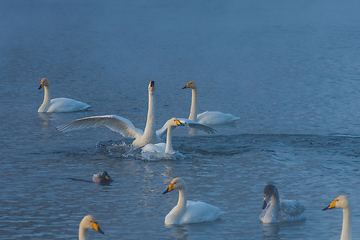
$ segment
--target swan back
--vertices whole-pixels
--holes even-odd
[[[331,202],[329,206],[323,209],[323,211],[326,210],[335,208],[339,208],[343,209],[343,222],[341,236],[340,240],[351,240],[352,238],[352,233],[351,214],[351,209],[350,202],[347,198],[346,196],[342,195],[338,196],[335,200]]]
[[[79,228],[79,240],[86,240],[87,238],[88,231],[89,229],[93,229],[100,233],[104,234],[104,233],[100,228],[95,217],[91,215],[88,215],[84,217],[80,223]]]

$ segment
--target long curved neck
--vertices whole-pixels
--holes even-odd
[[[192,90],[192,100],[191,105],[190,114],[188,118],[189,119],[193,121],[197,121],[197,90],[198,89],[194,88]]]
[[[278,191],[275,191],[273,195],[271,197],[271,203],[269,211],[274,211],[277,215],[280,205],[279,195]]]
[[[177,209],[176,210],[177,214],[182,214],[184,213],[186,209],[187,199],[187,188],[185,185],[184,189],[179,190],[179,197],[178,202],[176,206]]]
[[[156,133],[155,130],[155,119],[154,94],[152,91],[149,91],[149,96],[148,109],[147,120],[144,132],[144,136],[149,137],[155,138]]]
[[[342,231],[340,240],[351,240],[352,238],[352,234],[351,217],[351,208],[349,207],[344,209],[343,210],[343,220]]]
[[[172,137],[171,137],[173,127],[169,125],[168,128],[167,133],[166,146],[165,153],[170,154],[172,154],[174,151],[172,145]]]
[[[88,229],[85,228],[80,225],[79,230],[79,236],[78,234],[79,240],[84,240],[88,239]]]
[[[44,96],[43,105],[45,104],[49,104],[51,99],[51,97],[50,90],[48,86],[44,86]]]

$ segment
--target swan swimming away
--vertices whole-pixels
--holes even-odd
[[[326,210],[336,208],[342,208],[343,210],[343,222],[341,236],[340,240],[351,240],[352,238],[351,216],[351,209],[350,202],[347,198],[347,197],[342,195],[338,197],[329,205],[329,206],[323,209],[323,211]]]
[[[38,112],[45,112],[49,113],[56,112],[73,112],[85,110],[91,107],[87,104],[82,102],[67,98],[59,98],[51,99],[51,97],[49,83],[48,79],[44,78],[43,78],[40,85],[39,89],[43,88],[44,86],[44,100],[41,106],[39,107]]]
[[[188,118],[189,119],[193,121],[208,125],[215,125],[232,123],[241,118],[237,117],[236,117],[230,114],[228,114],[216,111],[206,111],[202,113],[198,114],[197,111],[198,107],[197,106],[197,86],[195,82],[194,81],[190,81],[182,88],[184,89],[188,88],[192,89],[192,100],[191,105],[190,114]]]
[[[203,202],[199,202],[187,201],[187,187],[184,181],[179,177],[173,179],[167,189],[162,193],[165,194],[175,189],[179,191],[179,197],[177,205],[169,212],[165,218],[165,225],[178,224],[176,225],[213,221],[220,217],[223,212],[217,207],[208,204]]]
[[[108,115],[88,117],[75,120],[69,123],[62,124],[56,128],[59,130],[65,132],[84,128],[104,126],[108,127],[111,130],[119,133],[125,137],[130,137],[136,139],[131,143],[135,147],[142,147],[149,143],[157,143],[162,142],[161,138],[167,130],[167,126],[168,122],[164,124],[162,128],[155,132],[155,113],[154,92],[155,88],[154,85],[154,81],[151,81],[148,87],[149,98],[147,119],[145,129],[143,132],[141,129],[135,127],[131,121],[125,118],[115,115]],[[198,123],[197,128],[206,132],[211,132],[215,129],[210,128],[210,127],[203,124],[199,125]]]
[[[103,171],[102,173],[98,173],[93,175],[92,181],[99,184],[100,185],[111,185],[109,184],[113,181],[112,178],[108,175],[107,171]]]
[[[91,215],[88,215],[84,217],[80,223],[79,228],[79,235],[78,233],[79,240],[87,240],[88,238],[88,231],[89,229],[93,229],[100,233],[104,234],[104,232],[99,227],[95,217]]]
[[[260,218],[261,222],[266,223],[287,222],[292,221],[296,221],[300,220],[305,219],[306,215],[306,211],[304,206],[297,201],[293,200],[279,200],[279,194],[277,189],[274,185],[270,184],[265,186],[264,191],[264,202],[262,208],[263,210],[259,218]]]

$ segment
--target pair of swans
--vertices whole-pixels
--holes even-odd
[[[99,227],[95,217],[91,215],[88,215],[84,217],[80,223],[79,228],[79,235],[78,233],[79,240],[87,240],[88,238],[88,231],[89,229],[93,229],[100,233],[104,234],[104,232]]]
[[[169,126],[170,122],[174,122],[171,119],[166,122],[161,129],[157,130],[155,128],[155,106],[154,99],[155,85],[154,81],[150,81],[148,88],[148,95],[149,95],[147,119],[145,129],[144,131],[135,127],[131,121],[125,118],[115,115],[108,115],[88,117],[75,120],[69,123],[62,124],[56,128],[59,130],[65,132],[84,128],[104,126],[111,130],[119,133],[125,137],[136,138],[131,144],[135,147],[142,147],[150,143],[154,144],[157,143],[162,142],[162,137],[167,131],[168,137],[168,152],[173,152],[171,141],[171,129],[175,126],[173,125]],[[183,124],[189,127],[204,131],[210,134],[214,134],[216,130],[206,125],[186,119],[179,118],[178,120]]]
[[[39,89],[44,88],[44,99],[42,105],[39,107],[38,112],[40,113],[45,112],[49,113],[56,112],[72,112],[85,110],[91,107],[87,104],[82,102],[67,98],[59,98],[51,99],[50,88],[48,79],[44,78],[43,78],[40,85]]]
[[[346,196],[342,195],[338,197],[333,201],[331,203],[328,207],[324,208],[323,211],[326,210],[335,208],[339,208],[343,209],[343,220],[341,236],[340,240],[350,240],[352,239],[352,235],[351,216],[351,208],[350,203]]]
[[[165,194],[174,190],[179,190],[179,197],[177,205],[166,215],[165,220],[165,225],[182,224],[198,223],[203,222],[213,221],[220,217],[223,212],[217,207],[208,204],[203,202],[199,202],[187,201],[187,187],[183,179],[179,177],[173,179],[167,189],[162,193]]]

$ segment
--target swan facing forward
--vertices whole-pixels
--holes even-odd
[[[40,85],[39,89],[40,89],[44,86],[44,100],[41,106],[39,107],[38,112],[49,112],[47,113],[56,112],[73,112],[85,110],[91,107],[87,104],[82,102],[67,98],[59,98],[51,99],[51,97],[49,83],[48,79],[44,78],[43,78]]]
[[[165,225],[180,224],[198,223],[203,222],[213,221],[217,219],[222,213],[219,208],[208,204],[203,202],[199,202],[187,201],[187,187],[185,183],[182,179],[178,177],[173,179],[168,187],[163,194],[165,194],[175,189],[179,191],[179,197],[177,205],[169,212],[165,218]]]
[[[228,114],[216,111],[206,111],[202,113],[198,114],[197,99],[197,86],[195,82],[194,81],[190,81],[182,88],[184,89],[188,88],[192,89],[192,100],[191,105],[190,114],[188,118],[189,119],[193,121],[208,125],[212,125],[225,124],[232,123],[241,118],[237,117],[236,117],[230,114]]]
[[[293,200],[279,200],[279,194],[277,189],[274,185],[270,184],[265,186],[264,191],[264,202],[262,208],[263,210],[259,218],[260,218],[261,222],[266,223],[286,222],[291,221],[296,221],[300,220],[305,219],[306,215],[306,211],[304,206],[297,201]]]
[[[175,127],[180,126],[184,126],[186,125],[191,128],[200,129],[211,134],[215,134],[216,130],[208,126],[186,119],[182,119],[180,120],[174,117],[167,121],[164,125],[162,129],[158,130],[158,132],[164,131],[164,128],[168,127],[167,128],[167,134],[166,143],[151,144],[147,144],[147,145],[143,147],[142,152],[143,157],[147,158],[149,157],[153,157],[157,156],[157,158],[162,158],[176,153],[173,148],[172,145],[172,131]],[[153,154],[149,155],[149,153],[155,153],[156,155]]]
[[[340,240],[351,240],[352,238],[351,216],[351,208],[350,203],[346,196],[340,195],[342,196],[337,197],[329,206],[323,209],[323,211],[326,210],[334,208],[342,208],[343,210],[343,222],[341,236]]]
[[[84,217],[80,223],[79,228],[79,235],[78,233],[79,240],[87,240],[88,238],[88,231],[89,229],[93,229],[100,233],[104,234],[104,232],[99,227],[95,217],[91,215],[88,215]]]

